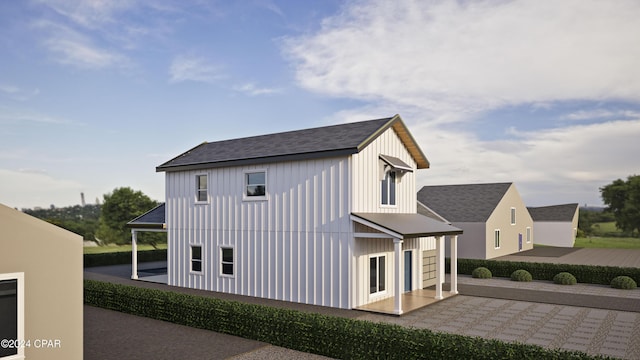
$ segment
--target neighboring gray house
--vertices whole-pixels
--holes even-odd
[[[392,301],[391,313],[403,313],[402,293],[421,289],[430,281],[436,285],[435,298],[441,300],[444,277],[444,236],[449,237],[451,245],[455,250],[460,229],[418,214],[416,208],[416,170],[429,168],[429,162],[400,117],[396,115],[388,118],[201,144],[157,167],[157,171],[166,173],[166,230],[168,234],[168,285],[178,286],[296,302],[351,309],[386,300]],[[453,255],[452,293],[456,292],[455,259]],[[129,224],[135,229],[141,225],[139,219]],[[161,220],[153,220],[153,226],[161,226]],[[435,264],[425,264],[425,257],[433,260]]]
[[[525,205],[513,183],[490,183],[488,184],[476,184],[425,186],[419,190],[417,198],[419,204],[423,209],[418,208],[419,212],[425,215],[429,212],[454,226],[463,230],[464,234],[459,236],[458,257],[463,258],[488,259],[511,254],[533,248],[533,221]]]
[[[534,243],[542,245],[562,247],[572,247],[574,246],[577,233],[579,213],[579,204],[575,203],[568,204],[538,207],[528,207],[529,212],[534,222],[533,230],[536,235]]]

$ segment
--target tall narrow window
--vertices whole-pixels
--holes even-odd
[[[266,172],[253,172],[251,173],[245,173],[245,180],[246,190],[245,195],[248,197],[264,197],[266,194]]]
[[[501,248],[500,247],[500,231],[501,230],[498,229],[494,230],[494,247],[497,249]]]
[[[223,275],[234,276],[234,249],[230,247],[221,247],[221,274]]]
[[[374,294],[384,292],[386,289],[386,285],[385,256],[383,255],[381,256],[376,256],[370,257],[370,294]]]
[[[202,270],[202,247],[199,245],[192,245],[191,248],[191,271],[196,272],[201,272]]]
[[[511,210],[511,225],[515,225],[516,223],[516,208],[513,207],[509,210]]]
[[[396,171],[387,171],[383,180],[381,184],[381,205],[396,205]]]
[[[528,227],[526,229],[526,242],[529,243],[531,242],[531,229],[532,228]]]
[[[208,189],[207,175],[197,175],[196,178],[196,200],[199,202],[206,202],[208,199],[207,189]]]

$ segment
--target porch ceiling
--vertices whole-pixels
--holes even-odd
[[[462,230],[443,222],[438,221],[420,214],[410,213],[352,213],[351,216],[352,221],[376,228],[394,237],[400,236],[401,239],[406,238],[426,237],[431,236],[458,235],[463,234]]]

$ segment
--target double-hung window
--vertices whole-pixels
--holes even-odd
[[[381,205],[389,205],[391,206],[396,205],[396,171],[387,171],[384,178],[381,183]]]
[[[234,276],[234,247],[221,247],[221,274],[227,276]]]
[[[207,175],[196,175],[196,201],[199,202],[207,202],[208,200],[208,186]]]
[[[202,246],[198,245],[191,245],[191,271],[194,272],[202,272]]]
[[[259,171],[257,172],[249,172],[245,173],[245,197],[249,199],[258,199],[266,197],[266,171]]]
[[[370,264],[369,263],[370,289],[370,294],[376,294],[384,292],[386,289],[386,275],[385,264],[386,256],[382,255],[377,256],[373,256],[369,258]]]

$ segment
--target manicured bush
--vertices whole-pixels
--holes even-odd
[[[637,288],[637,283],[631,278],[627,276],[620,276],[613,278],[610,285],[614,288],[619,289],[633,289]]]
[[[472,273],[472,277],[475,278],[484,279],[488,279],[492,278],[492,274],[490,270],[488,268],[484,267],[479,267],[475,269],[474,269]]]
[[[533,280],[532,275],[526,270],[520,269],[513,272],[510,277],[512,281],[529,282]]]
[[[577,282],[576,278],[570,273],[566,272],[561,272],[554,276],[553,281],[555,284],[568,285],[575,285]]]
[[[386,323],[372,322],[244,303],[159,290],[89,280],[85,280],[84,300],[86,304],[188,326],[234,335],[296,350],[342,359],[424,359],[428,358],[447,359],[593,359],[588,354],[557,349],[546,349],[538,346],[443,333],[436,333],[426,329],[414,329]]]

